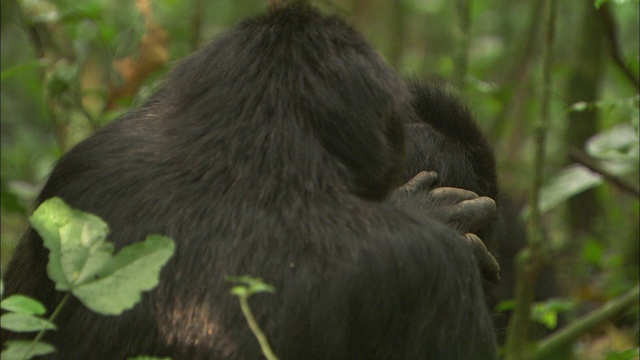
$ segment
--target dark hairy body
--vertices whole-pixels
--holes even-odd
[[[58,195],[72,206],[99,215],[111,225],[110,239],[120,248],[155,232],[175,239],[177,251],[162,272],[159,286],[144,296],[136,307],[115,318],[94,314],[76,301],[69,303],[57,319],[59,330],[47,335],[58,350],[57,359],[120,359],[143,354],[185,359],[259,359],[261,351],[224,279],[229,275],[257,275],[276,288],[275,294],[253,296],[249,302],[274,351],[281,359],[494,359],[495,343],[491,321],[485,305],[478,264],[463,238],[450,228],[428,216],[401,209],[385,200],[400,182],[404,166],[404,119],[413,118],[407,86],[357,33],[337,19],[299,5],[275,8],[265,15],[245,21],[174,67],[162,89],[141,107],[97,132],[65,154],[54,168],[37,202]],[[38,298],[51,310],[61,298],[46,275],[47,253],[38,234],[30,228],[18,247],[5,275],[6,294],[21,293]],[[3,331],[3,342],[14,335]]]

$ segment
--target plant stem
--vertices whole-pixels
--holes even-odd
[[[55,319],[59,314],[61,310],[71,296],[71,292],[67,292],[63,298],[54,310],[50,317],[46,320],[48,324],[54,324]],[[22,360],[30,359],[30,354],[33,350],[35,346],[42,338],[47,330],[47,328],[43,327],[31,343],[31,345],[28,350],[23,356]]]
[[[248,296],[244,295],[245,296],[239,296],[241,308],[242,311],[252,332],[253,332],[259,343],[262,351],[266,358],[270,360],[278,360],[277,356],[274,353],[269,344],[266,336],[259,327],[255,319],[248,303]]]

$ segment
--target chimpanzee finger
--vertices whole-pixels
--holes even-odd
[[[495,215],[496,211],[496,205],[493,199],[486,197],[479,197],[479,198],[463,201],[455,205],[448,206],[443,210],[445,222],[462,233],[475,232],[488,224]]]
[[[430,196],[438,203],[451,204],[455,204],[461,202],[465,200],[475,199],[479,197],[475,192],[463,189],[450,187],[440,187],[435,189],[430,192]]]
[[[432,186],[436,183],[438,179],[438,174],[434,171],[421,171],[408,181],[402,188],[407,191],[411,192],[415,192],[420,190],[427,189]]]
[[[468,200],[462,202],[457,205],[466,213],[465,216],[469,221],[467,225],[468,232],[475,232],[488,224],[492,220],[496,213],[496,204],[494,200],[488,197],[483,196],[476,199]]]
[[[486,280],[496,283],[500,282],[500,266],[494,256],[490,253],[481,239],[474,234],[470,233],[463,235],[471,247],[480,267],[481,273]]]

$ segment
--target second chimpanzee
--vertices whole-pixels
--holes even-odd
[[[47,334],[58,350],[57,359],[122,359],[143,354],[184,359],[259,359],[261,351],[224,279],[229,275],[258,275],[277,289],[276,294],[252,296],[250,304],[277,355],[284,359],[491,359],[496,353],[492,324],[484,302],[477,262],[461,235],[431,218],[398,208],[383,200],[399,183],[404,167],[403,119],[412,118],[409,92],[404,83],[380,58],[365,40],[337,18],[324,16],[302,5],[278,6],[266,14],[243,22],[175,66],[161,90],[139,109],[134,110],[74,147],[56,164],[37,202],[57,195],[73,206],[99,215],[111,225],[111,240],[120,248],[156,232],[176,240],[176,253],[162,272],[159,286],[144,296],[140,304],[116,318],[94,314],[76,301],[69,303],[57,319],[59,330]],[[46,274],[47,253],[37,232],[28,230],[6,272],[6,293],[23,293],[40,299],[51,310],[60,298]]]
[[[432,195],[441,186],[468,189],[480,195],[495,199],[497,206],[497,215],[481,228],[467,227],[467,230],[476,232],[500,261],[501,283],[484,282],[484,286],[488,307],[493,310],[499,302],[513,297],[513,290],[515,278],[513,263],[516,253],[526,244],[526,234],[516,215],[518,211],[504,196],[499,194],[495,165],[495,160],[491,146],[474,120],[467,108],[457,95],[444,84],[414,80],[409,80],[409,87],[413,95],[413,103],[417,116],[405,122],[407,146],[407,164],[404,179],[408,180],[424,169],[438,171],[438,183],[430,188]],[[552,269],[545,269],[536,291],[542,300],[554,294],[556,281]],[[507,313],[492,314],[499,338],[503,337],[508,321]],[[416,207],[433,202],[418,198],[400,203],[401,207]],[[486,279],[495,279],[489,271],[492,267],[482,267]],[[455,227],[463,222],[453,217],[445,221]],[[461,189],[454,189],[454,194],[461,194]],[[474,205],[482,205],[480,201]]]
[[[477,198],[477,196],[487,197],[497,202],[498,211],[501,210],[499,199],[495,160],[492,148],[486,139],[465,105],[448,87],[442,84],[413,80],[407,81],[413,97],[413,105],[417,116],[405,119],[406,145],[406,166],[403,177],[406,182],[423,170],[437,171],[437,179],[431,179],[429,199],[417,197],[413,194],[393,199],[396,204],[404,208],[414,208],[428,212],[433,206],[435,193],[445,193],[445,197],[458,196],[461,200]],[[455,228],[462,225],[478,235],[474,240],[480,248],[480,258],[485,279],[498,281],[495,261],[493,257],[481,255],[486,246],[491,252],[496,252],[498,238],[503,239],[502,215],[498,213],[491,221],[479,221],[476,226],[468,222],[479,219],[466,216],[466,212],[459,212],[449,221],[445,221]],[[474,205],[489,209],[494,203],[476,201]],[[481,214],[490,211],[477,208],[475,214]],[[463,190],[450,188],[459,188],[469,190],[466,194]]]

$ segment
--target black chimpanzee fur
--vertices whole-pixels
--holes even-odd
[[[282,359],[488,359],[496,357],[492,323],[485,305],[477,263],[461,236],[440,223],[382,202],[398,183],[404,167],[403,119],[411,118],[410,94],[405,85],[361,37],[341,21],[297,4],[276,8],[262,16],[245,21],[174,67],[164,87],[143,106],[104,128],[69,151],[54,168],[37,202],[58,195],[72,206],[100,215],[112,228],[110,239],[119,248],[157,232],[175,239],[176,253],[162,272],[159,286],[144,296],[142,302],[119,317],[99,316],[73,300],[57,318],[59,330],[47,334],[58,350],[56,359],[122,359],[143,354],[185,359],[260,359],[260,349],[224,279],[229,275],[257,275],[276,287],[276,294],[254,295],[249,302],[277,355]],[[39,298],[51,310],[61,298],[46,275],[47,253],[39,236],[30,229],[18,248],[5,276],[6,294],[21,293]],[[3,332],[3,342],[14,335]],[[462,166],[475,166],[472,158]]]

